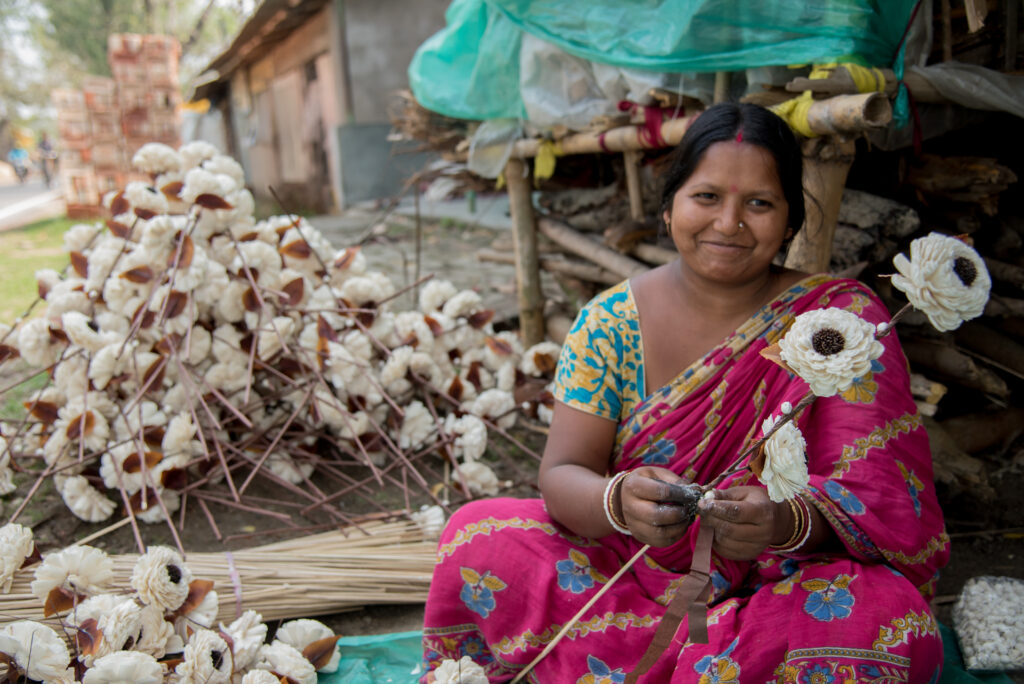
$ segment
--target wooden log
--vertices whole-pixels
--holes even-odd
[[[800,93],[808,90],[817,95],[832,96],[847,94],[855,94],[859,92],[856,84],[848,71],[843,68],[837,68],[825,79],[812,79],[805,77],[797,77],[788,82],[785,87],[787,91]],[[912,71],[907,71],[904,76],[904,81],[912,93],[916,101],[934,103],[949,102],[925,77]],[[891,98],[897,94],[899,81],[891,69],[880,69],[885,82],[884,96]]]
[[[892,120],[892,106],[887,96],[881,93],[875,92],[861,94],[841,95],[824,100],[815,101],[807,111],[807,126],[818,135],[831,135],[836,134],[853,135],[861,133],[870,128],[880,128],[885,126]]]
[[[991,295],[984,312],[986,316],[999,317],[1024,317],[1024,300],[1018,299],[1013,299],[996,295]]]
[[[540,268],[553,273],[560,273],[584,280],[611,285],[621,282],[623,278],[594,264],[581,261],[570,260],[563,257],[547,255],[542,255],[539,259]],[[482,261],[496,263],[512,264],[516,261],[513,254],[488,250],[478,250],[477,257]]]
[[[855,154],[855,144],[852,140],[842,141],[832,139],[819,138],[805,141],[803,178],[805,195],[809,196],[806,206],[806,217],[803,227],[795,235],[785,260],[786,267],[813,273],[828,270],[834,234],[847,175]]]
[[[911,339],[903,341],[903,349],[912,364],[923,366],[960,385],[1002,398],[1009,396],[1009,390],[1005,382],[994,372],[979,366],[967,355],[946,344],[929,340]]]
[[[640,176],[640,161],[643,154],[638,150],[626,150],[623,154],[631,218],[635,221],[643,221],[643,201]]]
[[[1001,447],[1009,443],[1015,436],[1020,434],[1024,423],[1024,407],[1009,407],[998,411],[976,413],[960,416],[943,421],[941,425],[960,448],[969,453],[979,453],[995,447]]]
[[[1024,268],[1016,265],[998,261],[985,256],[984,260],[992,279],[1009,284],[1024,290]]]
[[[1019,16],[1020,8],[1022,3],[1017,0],[1004,0],[1005,8],[1005,44],[1004,67],[1004,71],[1012,71],[1016,69],[1019,35]]]
[[[620,254],[604,246],[585,235],[562,223],[546,217],[540,217],[537,222],[537,226],[541,233],[571,252],[580,256],[620,276],[620,280],[641,274],[649,270],[647,266],[635,260]]]
[[[717,71],[715,75],[713,95],[713,103],[717,104],[728,100],[728,94],[730,78],[730,73],[727,71]]]
[[[988,12],[987,0],[964,0],[969,33],[975,33],[984,27],[984,20]]]
[[[988,483],[986,468],[983,462],[961,449],[942,424],[929,417],[924,417],[923,421],[929,440],[929,444],[932,457],[935,481],[945,484],[955,490],[963,490],[983,500],[992,500],[995,496],[995,491]]]
[[[943,62],[948,62],[953,60],[953,50],[951,10],[951,0],[941,0],[942,45]]]
[[[677,251],[646,243],[637,243],[630,252],[638,258],[646,262],[659,265],[669,263],[676,260],[679,256]]]
[[[967,322],[957,329],[954,335],[957,344],[980,355],[982,359],[987,361],[1020,378],[1024,379],[1024,345],[978,322]]]
[[[912,373],[910,377],[910,387],[912,395],[930,404],[937,404],[948,391],[946,386],[938,382],[932,380],[919,373]]]
[[[534,213],[530,194],[531,190],[526,165],[523,160],[513,156],[507,163],[505,169],[513,228],[518,305],[520,317],[520,327],[523,345],[529,347],[544,340],[543,298],[540,283],[538,251]]]

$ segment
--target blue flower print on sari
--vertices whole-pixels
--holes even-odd
[[[480,637],[469,637],[460,645],[459,656],[468,656],[479,664],[486,664],[491,663],[494,659],[484,642]]]
[[[794,574],[798,570],[799,566],[798,561],[792,558],[785,558],[779,567],[780,571],[784,577],[788,577]]]
[[[621,684],[625,681],[626,675],[620,667],[613,670],[605,663],[598,658],[592,655],[588,655],[587,660],[588,672],[578,679],[576,684]]]
[[[494,593],[506,589],[507,584],[486,570],[482,575],[471,568],[461,567],[460,573],[465,583],[460,592],[460,598],[469,609],[485,618],[496,608],[496,602]]]
[[[851,515],[860,515],[864,513],[866,509],[861,501],[851,492],[843,486],[834,480],[826,480],[824,483],[824,489],[828,496],[832,499],[847,513]]]
[[[855,599],[853,595],[848,588],[855,576],[840,574],[831,580],[819,579],[806,580],[800,583],[801,587],[810,592],[804,604],[804,611],[816,619],[823,622],[829,622],[835,619],[844,619],[851,615]]]
[[[648,465],[667,465],[671,462],[671,458],[675,455],[677,447],[675,442],[669,439],[660,439],[655,442],[652,436],[648,448],[644,453],[642,459],[643,464]]]
[[[920,518],[921,512],[921,504],[918,495],[924,490],[924,484],[916,475],[913,471],[908,471],[904,464],[899,461],[895,461],[904,478],[913,504],[916,516]]]
[[[570,549],[568,559],[561,560],[556,563],[556,570],[558,574],[558,584],[561,589],[577,594],[593,587],[596,582],[605,583],[609,580],[591,566],[588,557],[580,551],[575,549]]]
[[[802,683],[811,684],[834,684],[835,678],[829,668],[824,665],[816,665],[803,673]]]
[[[700,675],[698,684],[738,684],[741,666],[730,658],[730,654],[735,648],[738,642],[738,636],[725,651],[715,656],[708,655],[700,659],[694,666],[695,672]]]
[[[713,570],[710,575],[713,588],[713,594],[716,598],[722,595],[730,589],[731,585],[729,581],[722,573],[717,570]]]

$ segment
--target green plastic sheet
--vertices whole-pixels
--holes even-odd
[[[588,0],[579,3],[560,0],[453,0],[446,14],[447,26],[421,45],[409,67],[409,82],[418,101],[428,109],[462,119],[524,118],[524,108],[519,93],[519,47],[523,31],[550,42],[570,54],[596,63],[666,73],[733,71],[755,67],[849,60],[872,66],[890,67],[917,0]]]
[[[410,631],[406,632],[366,636],[343,637],[338,641],[341,657],[338,670],[334,673],[317,675],[319,684],[380,684],[395,683],[408,684],[416,682],[423,673],[422,662],[422,631]]]

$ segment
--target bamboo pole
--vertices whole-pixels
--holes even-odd
[[[671,119],[664,122],[661,129],[661,134],[665,145],[650,144],[639,135],[643,127],[635,125],[622,126],[602,132],[586,132],[565,137],[558,142],[562,155],[597,153],[620,152],[627,150],[651,149],[674,146],[681,140],[685,132],[695,119],[697,114],[685,118]],[[535,138],[519,140],[514,146],[513,156],[526,158],[536,156],[542,141]]]
[[[821,79],[811,79],[804,77],[797,77],[787,83],[785,89],[790,92],[801,93],[808,90],[816,94],[833,96],[858,94],[857,86],[846,69],[839,68],[834,70],[829,77]],[[903,79],[917,101],[935,103],[948,102],[947,98],[942,95],[922,76],[912,71],[906,71]],[[891,98],[896,95],[899,85],[899,81],[891,69],[880,69],[885,82],[884,95]]]
[[[892,107],[887,95],[877,92],[852,95],[840,95],[825,100],[815,101],[810,107],[807,114],[807,123],[809,128],[818,135],[847,134],[858,134],[869,128],[878,128],[886,125],[892,120]]]
[[[507,162],[505,169],[513,228],[518,303],[523,344],[528,347],[543,341],[545,336],[543,313],[543,301],[540,280],[536,229],[526,165],[522,159],[514,156]]]
[[[803,146],[804,154],[803,185],[807,197],[805,223],[795,235],[785,261],[786,267],[813,273],[828,270],[833,241],[843,190],[848,172],[854,158],[855,142],[820,138],[806,141]]]
[[[540,232],[566,249],[595,263],[623,278],[627,278],[639,275],[649,270],[647,266],[604,246],[566,225],[549,218],[540,218],[537,223]]]
[[[943,61],[946,62],[952,61],[953,57],[952,46],[952,30],[951,7],[951,0],[941,0],[942,45]]]
[[[727,101],[730,77],[729,71],[717,71],[715,77],[713,95],[713,103],[717,104],[723,102]]]
[[[642,153],[637,150],[627,150],[623,153],[631,218],[636,221],[643,221],[643,204],[639,166]]]
[[[543,256],[539,258],[540,267],[548,272],[563,274],[588,281],[612,285],[621,282],[622,277],[598,266],[585,262],[569,260],[561,257],[549,256]],[[480,260],[486,262],[512,264],[516,261],[514,255],[491,250],[478,250],[477,255]]]

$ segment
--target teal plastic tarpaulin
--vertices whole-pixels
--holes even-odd
[[[519,48],[523,31],[536,36],[575,56],[601,64],[666,73],[732,71],[761,66],[801,64],[851,59],[870,66],[890,67],[917,0],[588,0],[570,3],[563,0],[454,0],[446,13],[447,27],[421,45],[409,67],[410,85],[418,101],[427,108],[457,118],[480,120],[506,117],[525,118],[525,110],[519,94]]]

